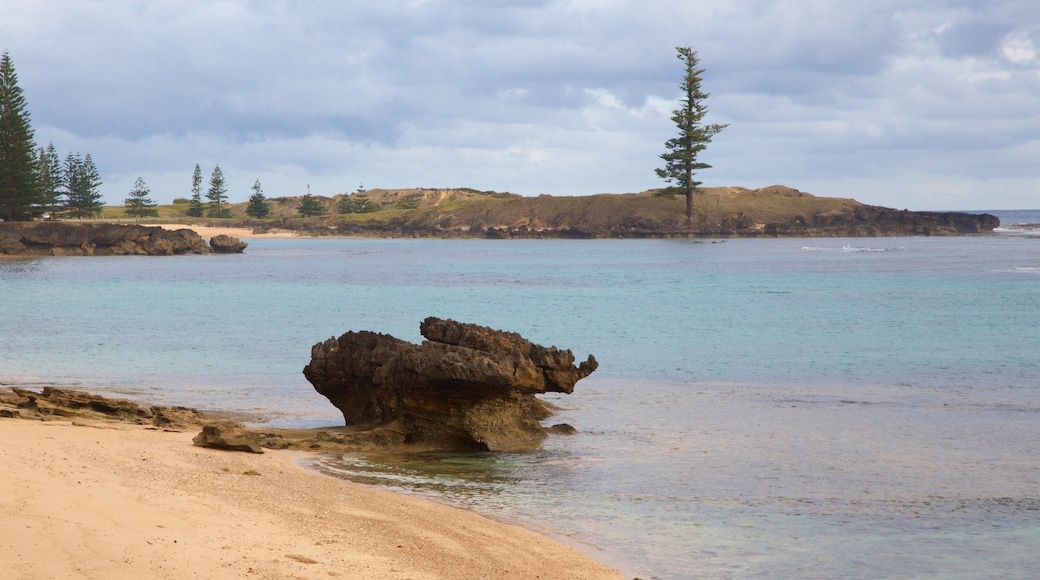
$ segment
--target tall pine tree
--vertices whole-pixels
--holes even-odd
[[[663,190],[662,194],[670,196],[681,192],[686,197],[686,214],[688,223],[693,220],[693,195],[700,191],[699,187],[702,182],[695,180],[696,172],[712,166],[697,160],[697,156],[705,149],[715,135],[724,129],[727,125],[701,123],[708,111],[704,101],[710,96],[701,90],[701,76],[705,71],[699,67],[698,53],[690,47],[677,47],[678,58],[684,62],[685,73],[680,86],[683,95],[678,109],[674,110],[671,118],[678,130],[678,136],[668,140],[665,145],[669,152],[659,155],[666,163],[665,167],[654,170],[659,177],[673,184]]]
[[[202,217],[204,213],[204,207],[201,198],[201,189],[203,178],[200,166],[196,163],[192,179],[192,195],[190,199],[189,206],[186,214],[190,217]]]
[[[36,151],[30,120],[22,90],[18,85],[17,76],[9,54],[5,51],[0,58],[0,219],[11,221],[32,219],[39,208],[39,189],[37,184]]]
[[[227,189],[223,174],[218,164],[214,169],[211,175],[207,197],[210,203],[208,217],[222,218],[231,217],[229,208],[223,207],[227,202]]]

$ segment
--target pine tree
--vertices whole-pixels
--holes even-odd
[[[210,205],[208,213],[208,217],[222,218],[231,217],[229,208],[223,207],[227,202],[227,189],[223,174],[218,164],[212,172],[209,184],[210,186],[207,195]]]
[[[204,212],[203,204],[201,200],[202,173],[199,164],[196,164],[192,179],[192,195],[190,199],[189,206],[186,214],[190,217],[202,217]]]
[[[0,219],[11,221],[32,219],[39,208],[39,190],[37,182],[37,156],[29,114],[26,109],[26,101],[17,81],[17,76],[8,52],[4,51],[0,59]]]
[[[326,211],[324,205],[320,200],[315,198],[309,193],[301,197],[300,203],[297,209],[301,216],[306,217],[317,216],[324,215]]]
[[[124,202],[126,209],[126,215],[134,217],[158,216],[157,203],[153,201],[149,198],[150,191],[141,177],[137,177],[133,187]]]
[[[249,198],[249,203],[245,211],[247,215],[259,219],[267,217],[271,210],[262,191],[261,184],[257,178],[252,188],[254,193]]]
[[[697,155],[704,150],[713,137],[729,125],[711,124],[701,124],[708,111],[704,102],[710,95],[701,90],[701,75],[706,71],[698,68],[699,59],[696,51],[689,47],[677,47],[678,58],[684,62],[685,72],[680,88],[683,93],[679,108],[673,111],[672,120],[678,128],[678,136],[667,141],[665,145],[669,152],[659,155],[666,163],[665,167],[654,170],[658,176],[668,182],[674,184],[662,190],[661,194],[671,196],[677,193],[683,193],[686,198],[686,214],[688,222],[693,220],[693,200],[694,194],[701,191],[698,187],[703,183],[694,179],[696,172],[712,166],[697,160]]]
[[[52,141],[46,149],[40,148],[38,152],[37,173],[37,181],[39,189],[38,207],[41,214],[48,214],[52,217],[62,206],[62,190],[63,177],[61,160]]]
[[[92,217],[101,213],[103,207],[102,196],[98,190],[102,183],[96,167],[89,153],[82,157],[70,153],[66,157],[65,164],[63,168],[63,184],[65,192],[65,208],[71,217]]]
[[[353,194],[346,194],[341,197],[338,203],[337,209],[340,214],[361,213],[368,213],[378,211],[382,206],[370,200],[362,183]]]

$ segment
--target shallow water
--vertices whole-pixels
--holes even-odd
[[[602,367],[570,396],[547,396],[563,410],[549,422],[568,422],[580,430],[574,437],[551,437],[541,451],[529,454],[437,455],[402,463],[373,463],[357,457],[319,459],[317,467],[346,477],[409,490],[567,536],[640,578],[731,577],[1032,577],[1040,574],[1040,415],[1040,241],[1019,235],[960,238],[732,240],[721,243],[658,240],[528,241],[370,240],[254,240],[243,256],[53,259],[0,263],[0,366],[5,383],[66,384],[153,401],[241,411],[278,425],[315,426],[342,422],[337,413],[301,376],[312,344],[348,330],[370,329],[418,342],[418,321],[431,314],[516,331],[533,341],[595,354]]]

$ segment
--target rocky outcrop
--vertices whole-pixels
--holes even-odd
[[[78,390],[45,387],[41,390],[31,390],[12,386],[0,389],[0,418],[48,421],[69,421],[81,425],[133,424],[144,428],[180,432],[194,430],[206,425],[210,427],[196,437],[201,446],[259,452],[264,448],[335,453],[363,451],[369,447],[358,442],[342,427],[330,427],[315,429],[250,428],[229,421],[227,416],[217,413],[206,413],[188,407],[146,406],[129,400],[105,397]]]
[[[192,439],[195,446],[213,448],[234,451],[243,451],[255,453],[264,453],[258,434],[245,428],[237,423],[229,421],[222,421],[204,425],[202,431]]]
[[[420,346],[388,335],[365,331],[349,332],[313,346],[310,364],[303,369],[305,377],[342,412],[347,426],[353,428],[352,438],[391,448],[403,447],[414,450],[521,450],[535,447],[546,435],[539,421],[553,414],[548,405],[534,396],[546,392],[572,393],[576,382],[592,373],[598,366],[593,356],[575,367],[572,351],[536,345],[517,334],[431,317],[419,326],[425,340]]]
[[[154,426],[172,430],[181,430],[203,424],[202,416],[197,410],[184,407],[151,406],[143,407],[130,400],[103,397],[79,390],[44,387],[40,392],[14,387],[0,391],[0,417],[34,419],[98,419]]]
[[[102,255],[160,255],[205,254],[210,252],[210,247],[198,234],[189,229],[167,230],[159,227],[98,223],[39,222],[35,223],[0,223],[0,255],[13,256],[79,256]]]
[[[211,238],[209,245],[214,253],[243,253],[248,244],[235,237],[221,234]]]

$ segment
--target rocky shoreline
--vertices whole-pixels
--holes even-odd
[[[554,414],[554,408],[534,395],[550,392],[572,394],[576,383],[594,372],[598,364],[592,355],[575,367],[572,351],[535,345],[518,334],[429,316],[419,327],[426,340],[420,346],[383,334],[365,331],[351,332],[313,345],[310,362],[302,371],[317,391],[343,413],[344,425],[315,429],[244,428],[234,416],[182,407],[142,406],[130,400],[107,398],[79,390],[45,387],[40,392],[13,386],[0,391],[0,418],[94,420],[129,423],[176,431],[201,430],[195,441],[196,445],[259,453],[266,449],[408,453],[435,451],[522,451],[536,448],[548,434],[572,434],[576,429],[563,423],[545,429],[540,422]]]
[[[56,222],[0,222],[0,257],[138,255],[161,256],[218,253],[239,253],[245,250],[246,243],[229,236],[214,236],[208,243],[195,232],[187,228],[172,230],[149,226],[100,223],[72,223]]]
[[[352,445],[345,427],[333,427],[306,429],[247,428],[241,425],[233,414],[176,406],[141,405],[126,399],[106,397],[81,390],[49,387],[37,390],[10,386],[0,390],[0,418],[23,419],[42,421],[69,421],[88,424],[127,424],[174,432],[201,432],[206,426],[215,425],[227,444],[207,444],[217,439],[200,439],[196,444],[200,446],[262,453],[263,449],[332,452],[357,451],[359,446]],[[256,445],[251,449],[238,448],[244,441]]]

